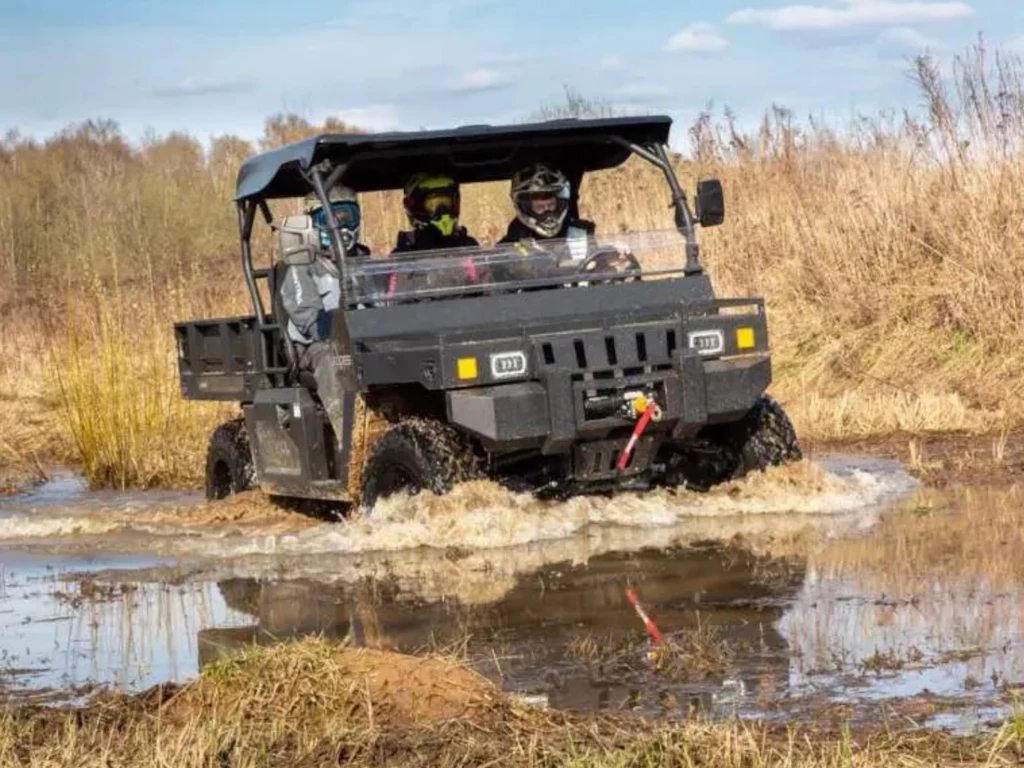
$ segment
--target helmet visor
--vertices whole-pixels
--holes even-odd
[[[361,214],[360,207],[354,202],[346,201],[333,203],[330,208],[334,214],[336,222],[339,228],[351,231],[357,231],[361,224]],[[312,216],[314,226],[324,230],[328,229],[325,212],[321,209],[315,212]]]
[[[422,200],[422,208],[428,218],[432,219],[445,213],[453,215],[458,215],[459,211],[458,197],[449,189],[443,189],[441,190],[432,190],[426,193]]]
[[[535,192],[522,195],[519,203],[525,211],[537,216],[552,214],[560,214],[568,208],[569,200],[568,195],[556,194],[552,192]]]
[[[407,197],[406,202],[409,212],[413,218],[424,223],[435,220],[447,215],[458,218],[460,211],[460,198],[457,187],[450,186],[433,189],[419,189],[414,191]]]

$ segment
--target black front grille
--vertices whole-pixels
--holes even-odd
[[[537,339],[538,352],[537,359],[542,368],[557,368],[576,373],[588,372],[597,375],[603,372],[615,372],[619,375],[636,375],[645,371],[665,369],[672,366],[672,355],[676,347],[676,329],[667,326],[642,328],[630,327],[603,332],[599,331],[576,334],[561,334]]]

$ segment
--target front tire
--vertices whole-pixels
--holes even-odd
[[[802,454],[792,422],[781,406],[770,395],[762,395],[744,418],[733,427],[732,442],[739,455],[739,463],[732,476],[739,477],[753,471],[766,469],[802,459]]]
[[[244,419],[240,417],[220,425],[212,434],[208,445],[206,465],[206,498],[210,500],[219,500],[255,487],[255,470]]]
[[[759,471],[802,459],[802,454],[792,422],[781,406],[768,394],[760,397],[743,417],[735,422],[706,427],[692,444],[676,452],[669,458],[667,480],[670,485],[681,485],[704,492],[714,485],[740,478],[754,471]]]
[[[372,510],[378,501],[400,491],[408,491],[411,495],[427,489],[439,495],[448,492],[456,484],[482,475],[479,458],[470,442],[453,427],[433,419],[413,418],[401,422],[391,427],[376,441],[363,469],[359,502],[365,510]]]

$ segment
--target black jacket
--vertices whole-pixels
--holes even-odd
[[[469,235],[465,227],[457,227],[451,236],[443,236],[436,227],[430,226],[415,230],[398,232],[397,244],[391,254],[449,248],[469,247],[478,246],[478,241]]]
[[[529,228],[516,217],[510,223],[504,237],[497,244],[505,244],[518,242],[525,239],[541,240],[545,239]],[[559,231],[553,238],[564,238],[568,235],[570,228],[582,230],[588,235],[594,234],[596,228],[594,223],[583,219],[577,219],[573,220],[567,217]]]

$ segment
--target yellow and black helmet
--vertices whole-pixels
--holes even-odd
[[[403,204],[410,223],[416,228],[434,227],[444,236],[451,236],[457,229],[460,211],[460,192],[458,182],[452,177],[445,174],[431,174],[422,172],[413,175],[404,186]]]

